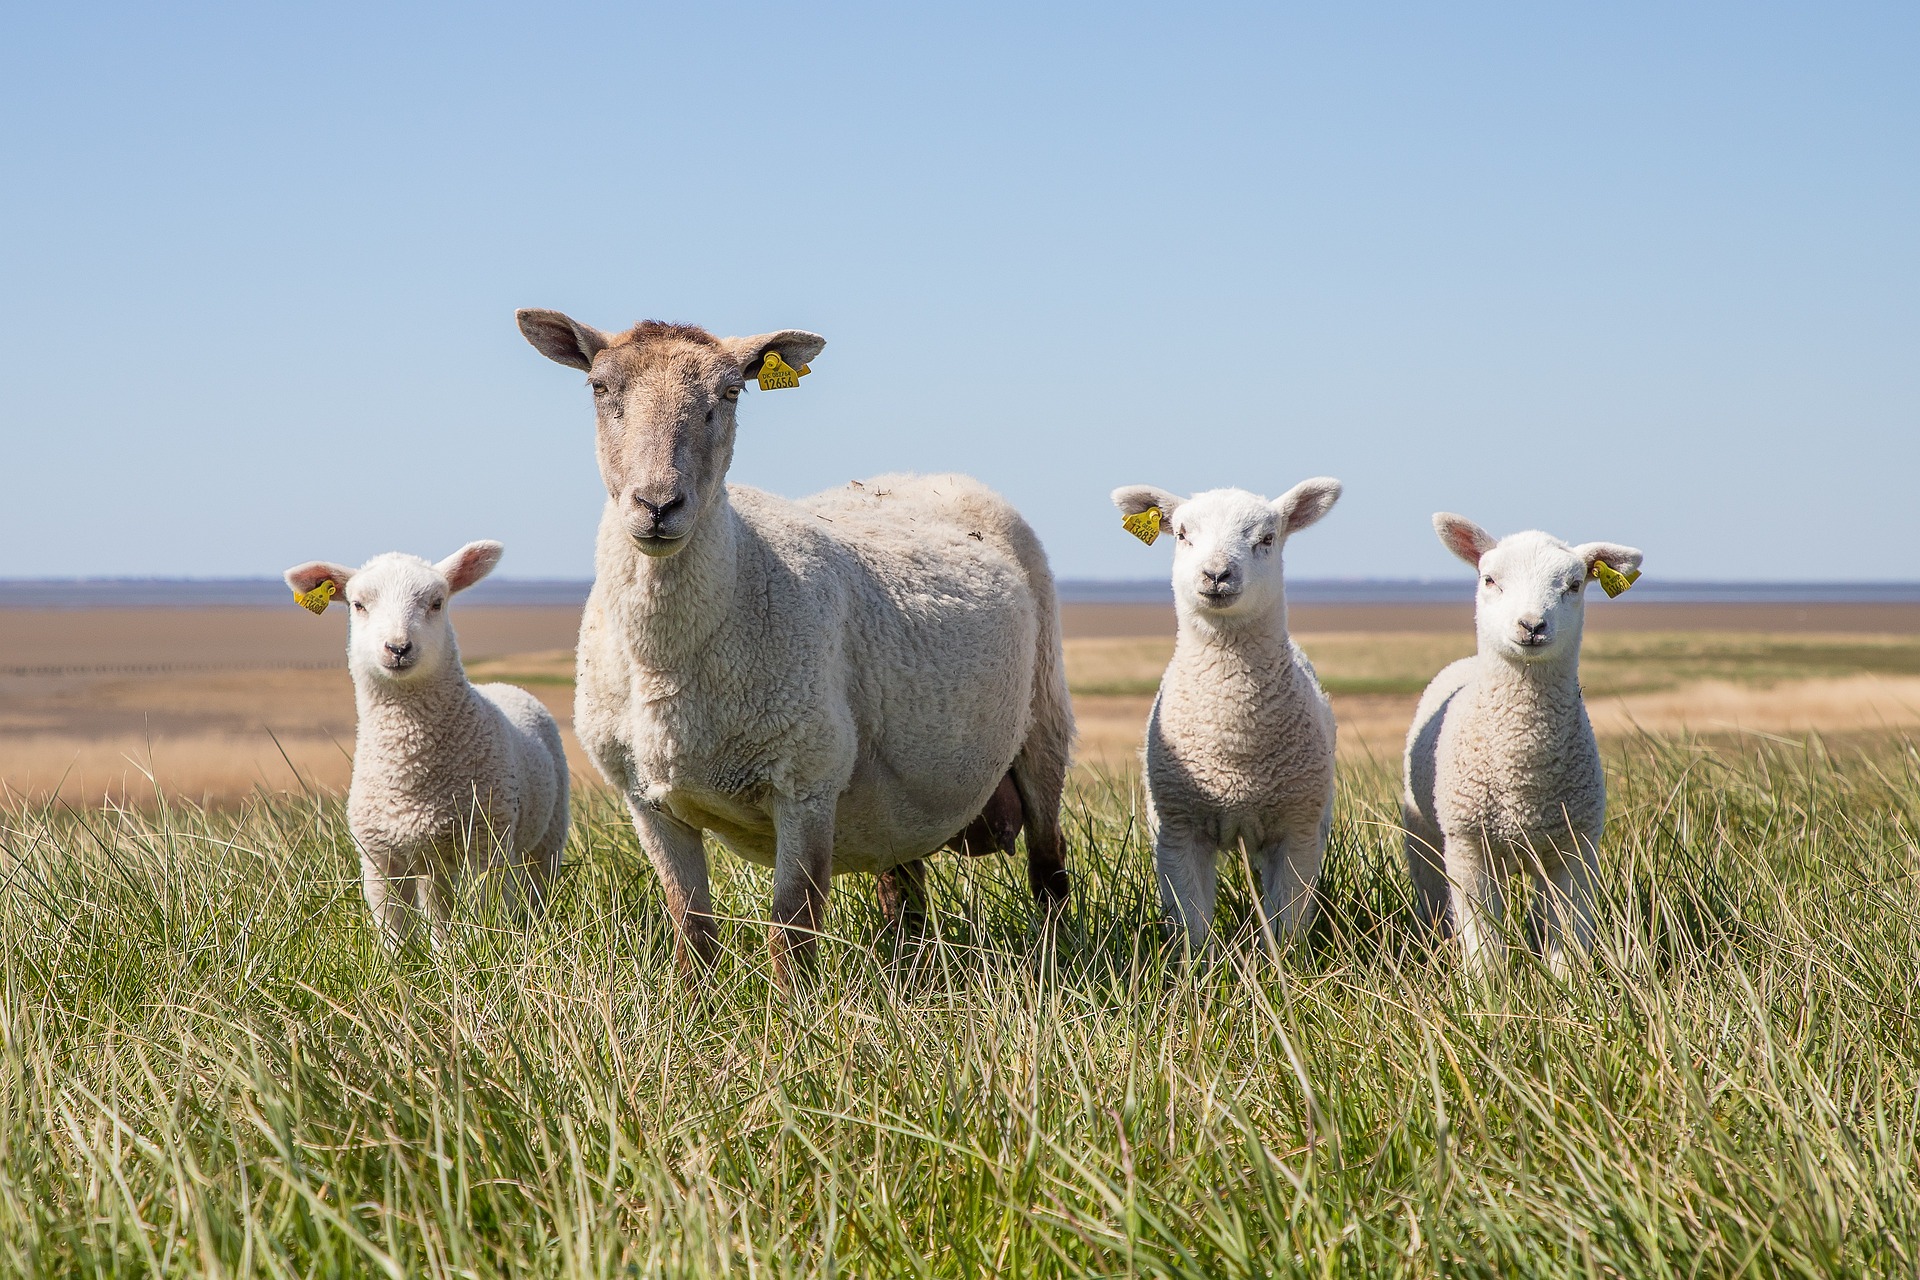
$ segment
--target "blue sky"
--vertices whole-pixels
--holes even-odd
[[[1672,578],[1913,579],[1920,387],[1920,9],[1910,5],[1521,5],[676,7],[8,6],[0,25],[0,575],[274,574],[290,562],[505,540],[505,574],[586,576],[600,499],[582,379],[527,348],[511,321],[516,306],[554,306],[607,329],[660,317],[736,333],[800,326],[830,340],[801,390],[748,395],[733,478],[793,495],[890,469],[964,469],[1000,488],[1033,519],[1063,576],[1159,577],[1167,556],[1124,535],[1105,495],[1120,482],[1278,492],[1310,474],[1344,479],[1342,505],[1287,552],[1297,576],[1441,576],[1460,572],[1429,531],[1429,512],[1455,508],[1499,531],[1528,527],[1643,546],[1649,573]]]

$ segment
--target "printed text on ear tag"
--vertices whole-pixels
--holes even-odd
[[[1596,560],[1594,564],[1594,576],[1611,599],[1617,597],[1629,589],[1641,575],[1639,570],[1631,570],[1624,574],[1616,570],[1604,561]]]
[[[307,592],[294,592],[294,599],[302,607],[317,615],[323,614],[336,592],[336,585],[330,578],[321,582]]]
[[[767,351],[757,377],[758,385],[761,390],[796,388],[800,377],[810,373],[810,366],[804,365],[797,370],[786,364],[776,351]]]
[[[1161,530],[1162,522],[1161,510],[1154,505],[1134,514],[1123,517],[1122,523],[1124,528],[1149,546],[1155,542]]]

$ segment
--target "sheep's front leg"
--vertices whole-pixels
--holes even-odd
[[[1570,974],[1574,957],[1589,954],[1592,937],[1592,846],[1582,840],[1581,847],[1564,854],[1541,874],[1536,874],[1534,912],[1537,932],[1549,971],[1562,980]]]
[[[1504,887],[1500,873],[1483,843],[1461,836],[1449,835],[1445,837],[1443,853],[1447,877],[1451,887],[1451,915],[1460,941],[1464,967],[1471,976],[1486,976],[1499,968],[1504,960],[1503,901]]]
[[[645,804],[630,803],[638,836],[659,877],[676,931],[676,959],[683,974],[712,963],[718,951],[717,931],[711,908],[708,866],[701,831]]]
[[[361,850],[363,894],[371,910],[379,936],[389,951],[398,951],[405,947],[413,931],[416,913],[413,903],[414,887],[410,878],[392,876],[390,862]]]
[[[1164,911],[1170,923],[1183,931],[1190,953],[1199,954],[1210,945],[1217,890],[1216,850],[1193,834],[1171,823],[1163,823],[1155,833],[1155,863]]]
[[[1321,873],[1330,826],[1331,804],[1314,825],[1260,851],[1257,862],[1261,883],[1261,907],[1267,927],[1272,930],[1277,942],[1286,943],[1300,936],[1311,922],[1316,902],[1315,891]]]
[[[831,878],[836,800],[828,799],[776,800],[773,806],[777,842],[769,942],[775,979],[782,986],[790,989],[799,971],[813,968],[818,936],[824,918]]]

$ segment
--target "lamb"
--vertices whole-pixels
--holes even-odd
[[[1040,541],[1012,507],[978,482],[960,475],[885,475],[795,502],[725,480],[735,445],[737,404],[749,377],[766,389],[797,386],[825,339],[797,329],[725,339],[693,326],[645,322],[611,335],[549,310],[519,311],[521,332],[542,355],[586,372],[596,406],[599,466],[607,491],[597,542],[596,575],[578,645],[575,731],[608,782],[627,798],[639,837],[664,886],[683,971],[710,960],[717,946],[703,833],[712,832],[732,853],[774,869],[769,943],[776,980],[788,985],[812,960],[832,874],[887,873],[894,900],[921,894],[920,859],[964,832],[1010,777],[1027,834],[1029,885],[1048,904],[1069,889],[1057,816],[1073,732],[1053,582]]]
[[[517,914],[543,909],[547,886],[558,870],[569,827],[569,774],[556,720],[534,696],[513,685],[469,683],[446,607],[451,596],[486,577],[502,556],[501,543],[482,541],[468,544],[437,565],[400,552],[377,556],[358,569],[314,561],[287,570],[286,581],[316,613],[337,595],[350,605],[348,655],[359,714],[348,806],[349,826],[361,854],[363,891],[384,941],[396,949],[406,944],[423,914],[435,945],[442,944],[455,900],[476,873],[487,872],[487,887]]]
[[[1164,909],[1195,953],[1209,946],[1216,898],[1218,851],[1238,847],[1248,853],[1260,877],[1263,917],[1281,940],[1298,935],[1309,922],[1333,814],[1336,722],[1310,662],[1288,635],[1282,556],[1285,539],[1324,518],[1342,492],[1337,479],[1317,478],[1303,481],[1272,503],[1239,489],[1216,489],[1186,499],[1147,485],[1115,489],[1111,499],[1127,517],[1148,519],[1146,541],[1165,523],[1175,535],[1173,581],[1178,621],[1177,641],[1148,722],[1144,759],[1156,867]]]
[[[1458,514],[1438,513],[1432,518],[1442,543],[1480,573],[1476,610],[1478,653],[1447,666],[1431,681],[1420,702],[1407,740],[1403,805],[1406,853],[1420,916],[1431,927],[1449,911],[1468,971],[1485,975],[1503,962],[1503,890],[1510,875],[1525,871],[1535,884],[1531,927],[1554,974],[1567,974],[1572,952],[1584,952],[1591,940],[1592,889],[1605,813],[1605,777],[1577,678],[1586,582],[1610,571],[1637,577],[1642,551],[1603,541],[1571,546],[1543,532],[1527,531],[1499,540]]]

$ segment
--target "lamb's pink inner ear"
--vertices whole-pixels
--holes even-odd
[[[439,567],[453,592],[463,591],[487,576],[499,561],[504,550],[499,543],[481,542],[468,545],[443,562]]]

